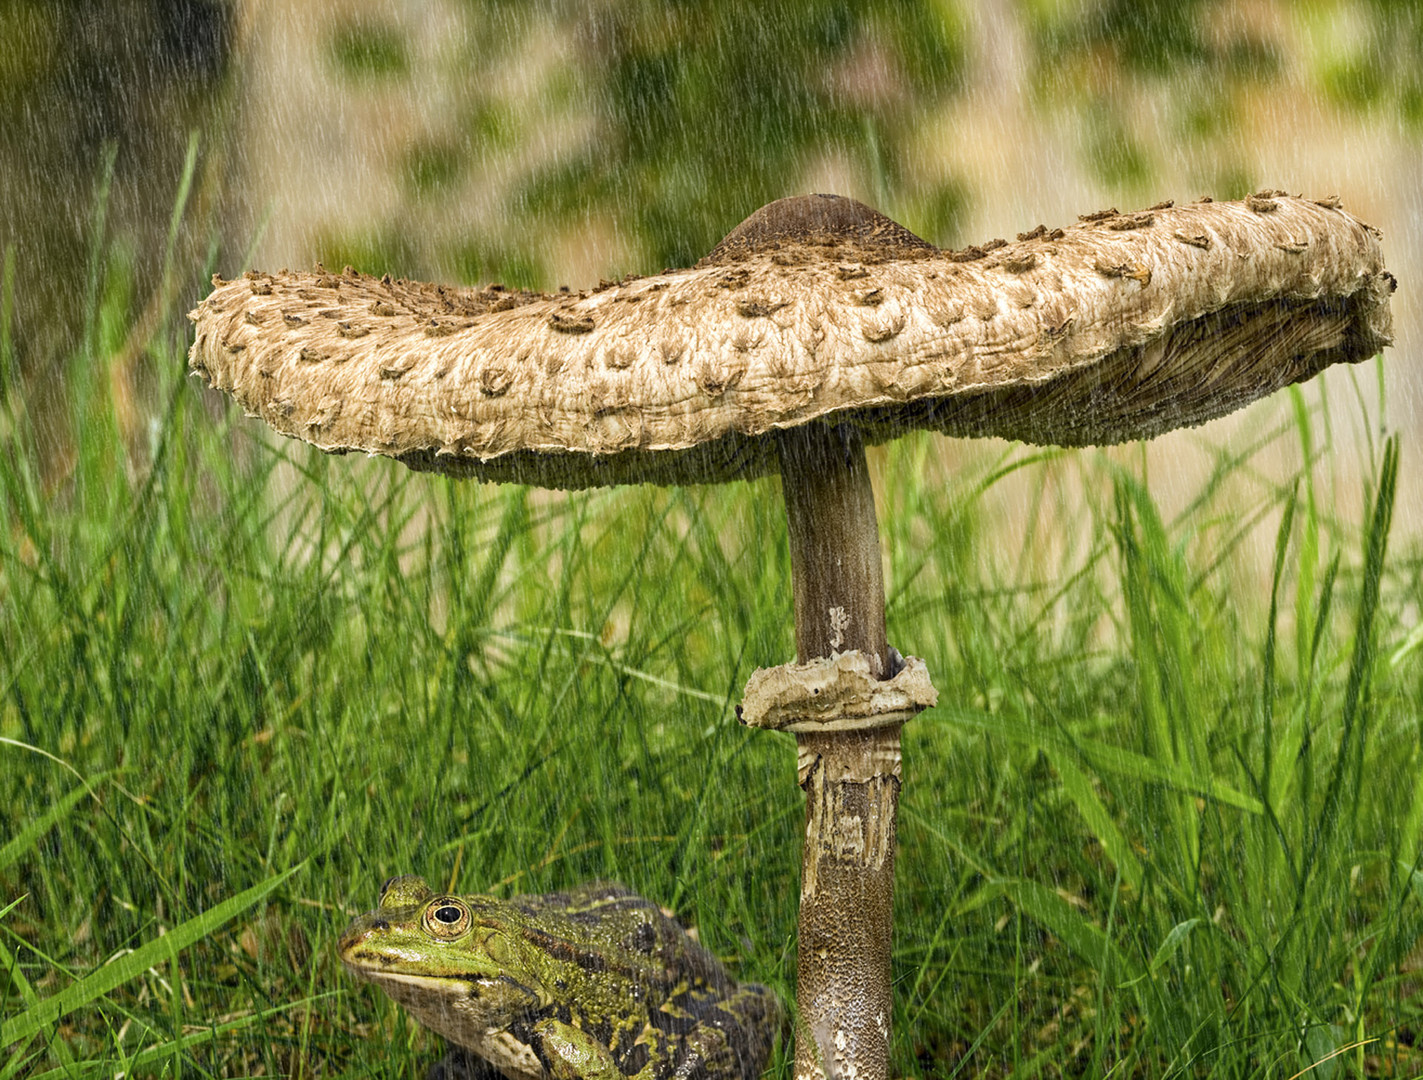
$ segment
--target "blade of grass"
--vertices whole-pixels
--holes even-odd
[[[1423,622],[1419,622],[1389,657],[1389,667],[1397,668],[1413,653],[1423,646]]]
[[[1310,617],[1308,606],[1315,593],[1315,585],[1319,554],[1319,518],[1315,492],[1313,434],[1309,414],[1302,389],[1297,384],[1288,390],[1300,441],[1301,465],[1304,487],[1304,509],[1298,557],[1295,599],[1295,643],[1297,672],[1302,676],[1308,670]]]
[[[1136,891],[1141,891],[1144,877],[1143,869],[1130,844],[1096,793],[1088,776],[1075,765],[1069,756],[1058,753],[1050,756],[1063,787],[1085,822],[1125,881]]]
[[[174,251],[191,191],[197,163],[201,134],[196,130],[191,130],[189,137],[178,189],[173,203],[161,267],[165,294],[172,275],[172,264]],[[166,299],[163,316],[167,316],[167,305],[172,300]]]
[[[1192,787],[1201,791],[1209,781],[1210,762],[1196,678],[1197,652],[1207,635],[1191,605],[1182,550],[1172,546],[1156,506],[1144,483],[1124,470],[1116,470],[1117,520],[1123,548],[1123,583],[1130,616],[1132,656],[1144,715],[1148,720],[1144,750],[1150,756],[1192,776]],[[1199,872],[1202,839],[1200,817],[1190,799],[1179,795],[1161,801],[1172,834],[1177,838],[1180,855],[1178,878],[1184,883],[1194,883]]]
[[[1396,435],[1386,441],[1373,508],[1366,531],[1362,583],[1342,713],[1340,739],[1305,863],[1306,877],[1323,848],[1328,846],[1339,823],[1348,767],[1355,762],[1356,742],[1360,750],[1367,733],[1363,723],[1368,717],[1359,710],[1372,672],[1376,651],[1373,634],[1396,490],[1399,443]]]
[[[37,1003],[38,998],[18,962],[18,956],[14,953],[0,939],[0,969],[7,974],[27,1009]],[[1,919],[20,904],[26,897],[20,897],[7,906],[0,914]]]
[[[34,1007],[40,1001],[19,963],[19,956],[0,941],[0,970],[7,973],[26,1009]],[[63,1040],[53,1040],[49,1049],[60,1062],[62,1069],[73,1064],[73,1052]],[[18,1072],[29,1059],[17,1054],[0,1073],[0,1080],[8,1080]],[[26,898],[21,897],[9,904],[0,914],[0,920],[21,903]]]
[[[15,244],[9,243],[4,246],[3,261],[0,265],[0,407],[8,406],[9,396],[18,386],[18,373],[15,367],[13,343],[13,319],[15,295]]]
[[[94,794],[91,788],[82,786],[72,790],[42,815],[29,823],[17,834],[0,847],[0,871],[2,871],[29,849],[59,821],[65,817],[84,796]],[[103,775],[94,778],[93,784],[101,783]]]
[[[107,142],[103,150],[103,162],[91,212],[90,235],[90,254],[86,277],[81,355],[90,357],[94,355],[99,317],[99,297],[107,248],[107,215],[118,150],[117,143]]]
[[[97,1058],[31,1075],[28,1080],[66,1080],[70,1077],[102,1073],[114,1076],[130,1076],[178,1053],[186,1052],[205,1044],[217,1045],[222,1037],[264,1022],[288,1012],[340,997],[341,991],[328,991],[265,1010],[222,1022],[175,1039],[140,1050],[116,1062],[105,1058]]]
[[[1015,998],[1010,996],[999,1008],[989,1022],[982,1027],[974,1041],[964,1053],[948,1076],[948,1080],[954,1080],[967,1065],[977,1051],[1006,1014],[1015,1005]]]
[[[1285,560],[1292,531],[1297,500],[1297,487],[1287,501],[1277,533],[1272,571],[1270,598],[1262,663],[1260,700],[1260,728],[1263,746],[1261,758],[1262,768],[1258,789],[1263,798],[1268,800],[1273,787],[1272,777],[1280,767],[1275,758],[1276,657],[1279,598]],[[1276,833],[1278,826],[1275,803],[1267,801],[1265,819],[1256,832],[1256,860],[1267,877],[1272,874],[1279,849],[1273,841],[1284,837]]]
[[[1287,763],[1294,765],[1292,769],[1280,768],[1275,773],[1275,788],[1270,793],[1270,804],[1283,807],[1291,783],[1299,784],[1299,806],[1310,807],[1313,787],[1311,709],[1316,696],[1316,683],[1320,653],[1328,628],[1341,556],[1336,552],[1329,562],[1320,585],[1319,600],[1308,634],[1309,643],[1305,671],[1305,684],[1290,722],[1281,741],[1278,756],[1282,766]]]
[[[174,953],[207,936],[240,913],[257,904],[305,866],[303,862],[224,901],[135,950],[101,967],[76,983],[40,1002],[0,1026],[0,1045],[8,1045],[26,1040],[50,1024],[115,989],[157,964],[170,959]]]
[[[1261,814],[1264,808],[1260,801],[1216,779],[1202,781],[1190,771],[1129,750],[1051,729],[1027,725],[996,715],[940,705],[935,710],[935,716],[942,721],[1006,738],[1012,741],[1054,752],[1075,754],[1098,771],[1117,773],[1140,781],[1163,784],[1176,791],[1199,795],[1252,814]]]
[[[1153,955],[1148,967],[1149,974],[1155,975],[1185,943],[1190,934],[1203,920],[1199,918],[1191,918],[1175,925],[1163,940]]]
[[[1140,971],[1114,947],[1106,935],[1055,891],[1031,879],[1013,878],[992,880],[987,887],[1007,899],[1024,914],[1050,932],[1099,972],[1120,982],[1128,982],[1141,976]]]

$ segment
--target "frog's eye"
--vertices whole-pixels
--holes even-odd
[[[398,876],[392,876],[385,881],[380,888],[377,901],[378,905],[385,898],[392,884],[398,880]]]
[[[460,935],[468,929],[471,919],[469,910],[465,904],[456,898],[447,897],[436,900],[426,908],[423,920],[426,929],[436,937],[451,939]]]

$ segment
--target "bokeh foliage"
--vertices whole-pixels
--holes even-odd
[[[529,208],[532,213],[585,214],[613,209],[643,236],[651,262],[672,266],[692,265],[748,210],[781,196],[815,153],[839,153],[890,188],[898,181],[905,124],[958,87],[963,60],[962,34],[948,6],[925,0],[841,3],[812,0],[767,5],[748,0],[730,2],[612,5],[592,16],[583,31],[599,60],[586,74],[598,121],[610,134],[582,155],[532,183]],[[856,64],[884,66],[885,71],[857,77]]]
[[[314,230],[303,259],[372,270],[546,287],[558,284],[548,245],[553,235],[598,225],[621,238],[607,273],[646,272],[694,261],[751,208],[829,177],[939,243],[959,245],[964,214],[977,196],[955,160],[961,148],[925,146],[945,108],[974,108],[991,51],[1025,50],[1015,77],[1032,86],[1038,122],[1075,127],[1079,157],[1109,198],[1147,198],[1160,168],[1160,138],[1210,146],[1217,161],[1202,181],[1227,198],[1273,178],[1255,176],[1235,137],[1269,90],[1418,130],[1423,111],[1423,13],[1409,0],[1317,0],[1241,7],[1204,1],[1021,0],[998,14],[1023,39],[984,37],[987,18],[959,0],[572,2],[565,0],[446,0],[439,47],[430,53],[427,17],[390,0],[332,14],[295,4],[282,35],[305,45],[331,82],[324,92],[347,107],[438,87],[441,106],[432,121],[392,135],[402,149],[361,163],[400,194],[370,221]],[[135,306],[143,307],[156,287],[168,197],[181,171],[187,132],[199,130],[206,148],[196,201],[216,226],[224,267],[241,260],[277,191],[249,192],[249,180],[263,171],[241,120],[254,79],[242,43],[260,18],[238,0],[129,0],[108,4],[14,0],[0,9],[0,146],[9,165],[0,173],[0,234],[27,281],[79,281],[86,261],[85,212],[105,145],[116,150],[107,227],[133,252]],[[29,374],[74,347],[82,298],[74,288],[40,286],[19,292],[15,316],[18,361]],[[481,206],[459,237],[428,241],[420,233],[454,208]],[[189,272],[205,261],[209,232],[181,236],[178,253]],[[510,60],[531,72],[532,85],[517,90],[486,75]]]

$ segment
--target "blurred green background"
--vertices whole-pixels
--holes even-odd
[[[93,193],[113,155],[104,238],[127,265],[123,288],[135,317],[153,303],[189,131],[200,137],[196,193],[176,240],[183,304],[198,295],[192,273],[218,244],[217,268],[325,264],[447,280],[548,287],[690,264],[753,208],[782,195],[827,189],[865,199],[938,244],[961,244],[1061,221],[1110,203],[1141,206],[1165,198],[1236,197],[1264,185],[1344,198],[1345,206],[1385,230],[1387,254],[1404,286],[1397,303],[1402,338],[1419,323],[1409,284],[1421,255],[1419,149],[1423,142],[1423,6],[1411,0],[1251,0],[1144,3],[1121,0],[694,1],[298,0],[284,4],[214,0],[6,0],[0,12],[0,240],[18,272],[12,332],[18,362],[40,397],[76,339],[93,230]]]

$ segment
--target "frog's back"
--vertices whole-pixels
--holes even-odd
[[[752,1080],[759,1075],[785,1020],[780,1001],[768,987],[752,983],[736,984],[720,961],[663,908],[621,885],[596,881],[566,892],[514,898],[512,902],[542,919],[566,920],[571,937],[586,934],[590,944],[615,942],[622,951],[647,962],[639,982],[647,1011],[648,1025],[639,1043],[646,1047],[646,1055],[635,1049],[620,1065],[627,1076],[645,1075],[637,1066],[644,1060],[658,1063],[646,1071],[648,1076],[681,1075],[677,1069],[694,1066],[693,1057],[700,1058],[700,1070],[691,1074]]]
[[[780,1001],[768,987],[747,982],[723,992],[691,989],[671,997],[649,1013],[649,1041],[661,1043],[661,1053],[651,1056],[670,1063],[670,1069],[651,1071],[654,1077],[689,1075],[757,1080],[785,1023]]]
[[[559,935],[610,961],[621,953],[622,967],[642,984],[651,1005],[678,991],[680,984],[704,985],[720,994],[735,986],[720,961],[665,909],[618,883],[592,882],[563,892],[515,897],[509,901],[542,927],[559,930]]]

